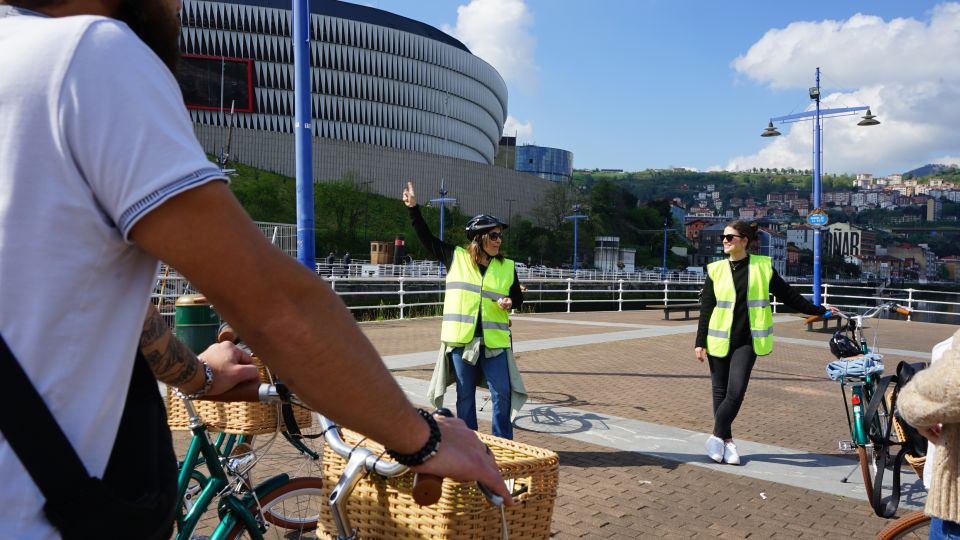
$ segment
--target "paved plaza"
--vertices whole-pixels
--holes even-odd
[[[692,356],[697,321],[664,321],[659,311],[520,314],[513,319],[515,356],[531,398],[516,421],[515,440],[555,450],[560,456],[560,484],[552,526],[553,539],[589,538],[694,537],[747,538],[870,538],[889,522],[875,516],[867,504],[858,469],[845,484],[840,480],[855,468],[856,458],[838,453],[837,441],[850,438],[838,384],[826,378],[824,366],[832,359],[827,344],[830,333],[808,331],[797,315],[776,315],[774,354],[758,359],[742,410],[732,429],[744,462],[738,467],[713,463],[704,453],[703,442],[712,429],[709,369]],[[440,321],[436,318],[368,323],[361,325],[413,402],[426,406],[425,396],[439,342]],[[880,321],[880,348],[891,368],[900,360],[926,360],[933,345],[951,335],[956,326],[896,321]],[[903,469],[903,511],[922,505],[924,492],[913,470]],[[483,430],[489,431],[489,404],[481,414]],[[451,386],[445,404],[453,409],[456,397]],[[487,394],[481,391],[477,401],[482,404]]]

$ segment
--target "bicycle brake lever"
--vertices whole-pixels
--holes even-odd
[[[488,488],[480,482],[478,480],[477,485],[480,490],[486,498],[492,505],[500,507],[504,504],[504,499],[500,496],[495,494]]]

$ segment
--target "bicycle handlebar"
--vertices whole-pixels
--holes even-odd
[[[884,311],[892,310],[903,315],[910,315],[913,311],[893,302],[888,302],[874,308],[869,309],[862,315],[858,315],[850,313],[846,313],[841,311],[835,312],[829,312],[824,315],[816,315],[804,318],[804,323],[812,323],[823,319],[827,317],[837,316],[844,319],[849,319],[853,318],[866,319],[874,318]]]
[[[286,402],[285,395],[293,405],[304,406],[295,395],[288,391],[280,393],[275,385],[250,382],[236,387],[215,397],[216,401],[270,402],[277,403]],[[432,474],[415,473],[412,489],[413,498],[419,505],[428,506],[435,504],[441,497],[443,478]],[[352,456],[356,448],[345,443],[340,436],[337,425],[319,413],[317,414],[327,444],[350,465]],[[399,476],[408,472],[409,468],[393,461],[387,461],[367,450],[362,466],[365,471],[373,471],[385,477]],[[229,323],[222,323],[218,331],[218,341],[230,341],[236,343],[241,341]],[[487,498],[494,502],[493,497],[499,498],[491,493]],[[350,486],[351,492],[354,486]]]
[[[414,501],[421,505],[426,506],[434,504],[439,500],[442,490],[443,478],[432,474],[415,473],[412,491]],[[329,419],[318,413],[319,421],[325,441],[333,451],[349,463],[358,448],[343,441],[338,430],[338,426]],[[365,471],[374,472],[385,477],[394,477],[402,475],[409,471],[408,467],[392,461],[382,459],[382,455],[367,451],[363,457],[362,466]],[[280,403],[288,401],[293,405],[304,406],[295,395],[289,393],[289,399],[285,399],[277,389],[277,385],[267,384],[260,384],[257,390],[257,401],[272,403]]]

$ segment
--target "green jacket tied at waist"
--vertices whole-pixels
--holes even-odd
[[[452,349],[462,345],[444,344],[439,351],[438,357],[430,383],[427,398],[436,409],[443,406],[446,388],[455,383],[455,374],[449,354]],[[528,396],[520,373],[515,361],[512,348],[506,348],[507,359],[511,390],[511,422],[517,417]],[[464,346],[463,360],[473,366],[478,362],[482,341],[479,336]],[[505,349],[494,349],[484,348],[487,357],[495,356]],[[487,382],[482,373],[478,379],[478,387],[487,388]]]

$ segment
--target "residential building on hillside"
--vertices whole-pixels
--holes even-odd
[[[761,228],[758,232],[759,242],[754,252],[760,255],[770,256],[774,269],[782,276],[786,275],[787,245],[786,235],[781,234],[767,229]]]
[[[700,233],[705,227],[709,226],[710,222],[704,219],[693,219],[687,221],[685,225],[685,236],[695,247],[699,245],[700,237]]]
[[[791,226],[786,232],[787,242],[792,244],[803,250],[813,250],[813,244],[814,228],[805,224],[797,224]]]

